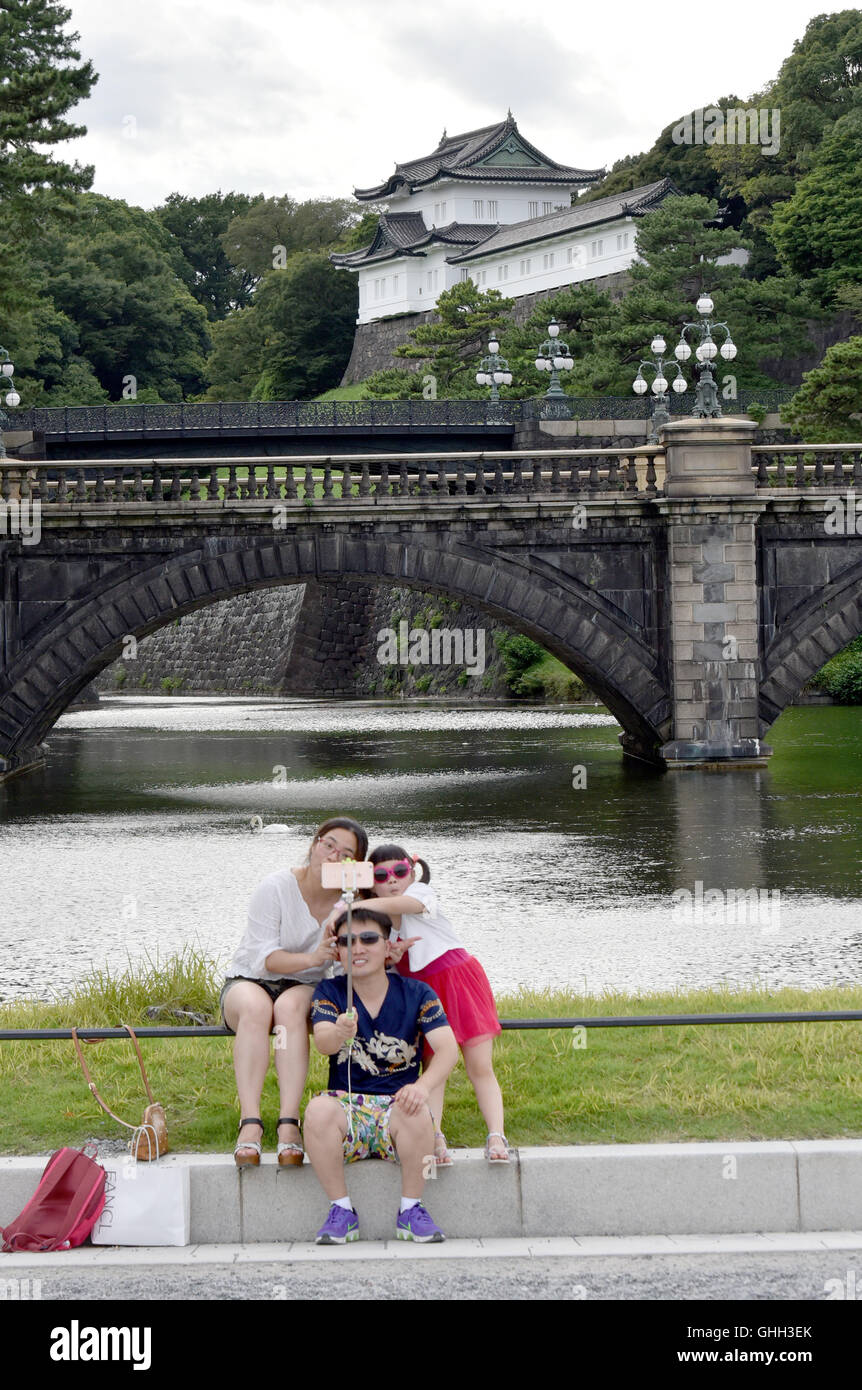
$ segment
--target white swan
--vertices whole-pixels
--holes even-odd
[[[250,821],[250,826],[253,833],[275,834],[276,833],[288,833],[291,828],[285,824],[273,823],[264,825],[260,816],[255,814]]]

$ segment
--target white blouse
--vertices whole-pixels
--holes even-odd
[[[271,980],[290,978],[313,984],[322,979],[326,968],[325,964],[284,976],[268,970],[265,963],[271,952],[281,949],[291,953],[310,952],[316,948],[322,937],[321,924],[315,919],[302,896],[298,880],[290,868],[275,871],[261,882],[251,895],[246,930],[228,969],[228,977]]]

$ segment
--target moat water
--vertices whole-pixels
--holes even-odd
[[[720,985],[815,986],[862,980],[862,709],[809,707],[787,710],[770,735],[775,757],[763,772],[658,774],[621,758],[615,721],[601,710],[526,707],[462,708],[279,700],[118,697],[62,718],[51,734],[48,766],[0,788],[0,999],[61,994],[93,967],[123,969],[129,960],[162,957],[190,945],[225,963],[240,937],[250,891],[272,869],[301,863],[314,827],[331,814],[351,814],[367,827],[371,842],[395,839],[430,862],[443,907],[498,989],[564,988],[596,995],[612,989],[639,992]],[[251,816],[288,827],[282,833],[254,835]]]

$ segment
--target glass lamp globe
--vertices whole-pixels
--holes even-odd
[[[5,376],[11,377],[14,373],[14,367],[13,362],[9,361],[3,363],[0,369]]]
[[[687,390],[687,383],[684,377],[679,376],[672,382],[673,389],[677,394],[681,394]]]
[[[572,356],[567,356],[563,359],[563,363],[565,370],[569,371],[573,369],[574,364]]]
[[[5,403],[9,406],[14,408],[18,406],[20,402],[20,397],[17,391],[11,390],[13,391],[8,392],[5,398]]]
[[[507,386],[511,386],[513,380],[513,376],[511,372],[507,372],[503,374],[503,384]]]
[[[650,352],[656,356],[660,356],[666,351],[666,343],[662,336],[655,336],[650,345]]]
[[[553,358],[553,366],[556,371],[564,370],[565,357],[558,355]]]
[[[544,371],[544,359],[540,357],[537,357],[534,364],[536,369],[540,371]]]
[[[500,344],[498,340],[492,337],[488,344],[488,350],[491,355],[496,355],[499,351]]]
[[[640,375],[637,376],[633,383],[633,390],[639,395],[644,394],[647,390],[647,381]]]
[[[727,361],[733,360],[737,354],[737,349],[735,344],[729,339],[721,346],[720,353],[723,359]]]
[[[704,293],[699,298],[696,304],[696,311],[700,314],[706,316],[711,314],[714,309],[714,303],[712,299],[709,295]]]
[[[556,338],[559,334],[560,328],[556,321],[552,320],[548,327],[548,333],[551,338]]]
[[[495,371],[493,374],[493,383],[499,386],[504,383],[505,373],[501,371]]]
[[[682,340],[677,345],[675,349],[675,355],[678,361],[687,361],[691,356],[692,350],[690,346],[686,341]]]
[[[476,383],[481,386],[485,385],[486,381],[485,374],[481,372],[477,372],[475,377]]]
[[[653,392],[657,395],[662,394],[667,390],[668,382],[663,376],[659,375],[654,379],[652,387]]]

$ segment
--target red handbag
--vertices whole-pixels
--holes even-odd
[[[87,1154],[85,1149],[62,1148],[51,1156],[33,1196],[19,1215],[2,1230],[2,1251],[58,1251],[81,1245],[89,1236],[104,1208],[106,1176],[105,1169]]]

